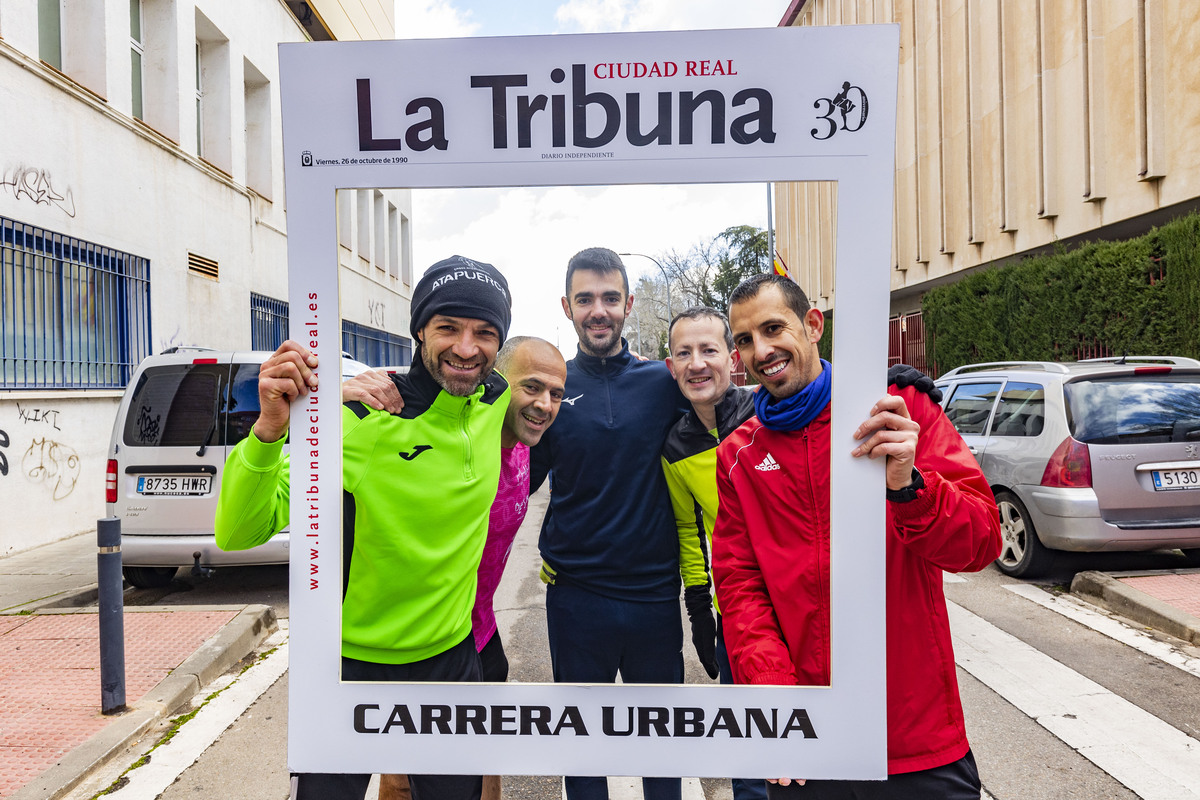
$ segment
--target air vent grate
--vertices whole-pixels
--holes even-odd
[[[188,255],[188,268],[190,272],[198,275],[215,280],[219,280],[219,265],[217,261],[212,259],[189,252]]]

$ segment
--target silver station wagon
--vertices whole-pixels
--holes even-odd
[[[1035,578],[1053,566],[1056,551],[1140,551],[1178,547],[1192,563],[1200,565],[1200,360],[1169,357],[1130,357],[1072,362],[1000,362],[969,365],[952,370],[937,380],[946,414],[963,437],[993,489],[1000,513],[1003,545],[997,564],[1004,574]]]

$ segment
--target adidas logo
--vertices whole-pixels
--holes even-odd
[[[761,471],[775,471],[780,469],[779,465],[772,456],[768,453],[765,459],[759,464],[754,468]]]

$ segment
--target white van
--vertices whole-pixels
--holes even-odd
[[[226,552],[216,546],[212,527],[225,460],[232,447],[248,435],[259,412],[257,385],[259,365],[272,354],[268,351],[223,352],[184,346],[145,358],[134,373],[118,409],[108,452],[106,483],[107,516],[121,518],[123,574],[134,587],[147,588],[167,586],[180,566],[208,567],[280,564],[288,562],[289,536],[286,529],[263,545],[249,550]],[[341,364],[346,377],[369,368],[345,356]]]

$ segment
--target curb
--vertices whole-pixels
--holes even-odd
[[[8,800],[54,800],[63,796],[110,759],[122,753],[128,745],[187,703],[205,686],[246,657],[260,642],[278,628],[274,608],[253,603],[245,608],[132,707],[99,732],[69,752],[54,766],[37,776],[11,796]]]
[[[1095,571],[1077,573],[1071,583],[1071,592],[1127,618],[1193,644],[1200,645],[1200,619],[1130,586],[1107,574]]]
[[[83,607],[96,604],[98,596],[98,584],[93,583],[75,589],[13,606],[4,610],[4,615],[28,614],[41,611],[45,609],[66,609]]]

